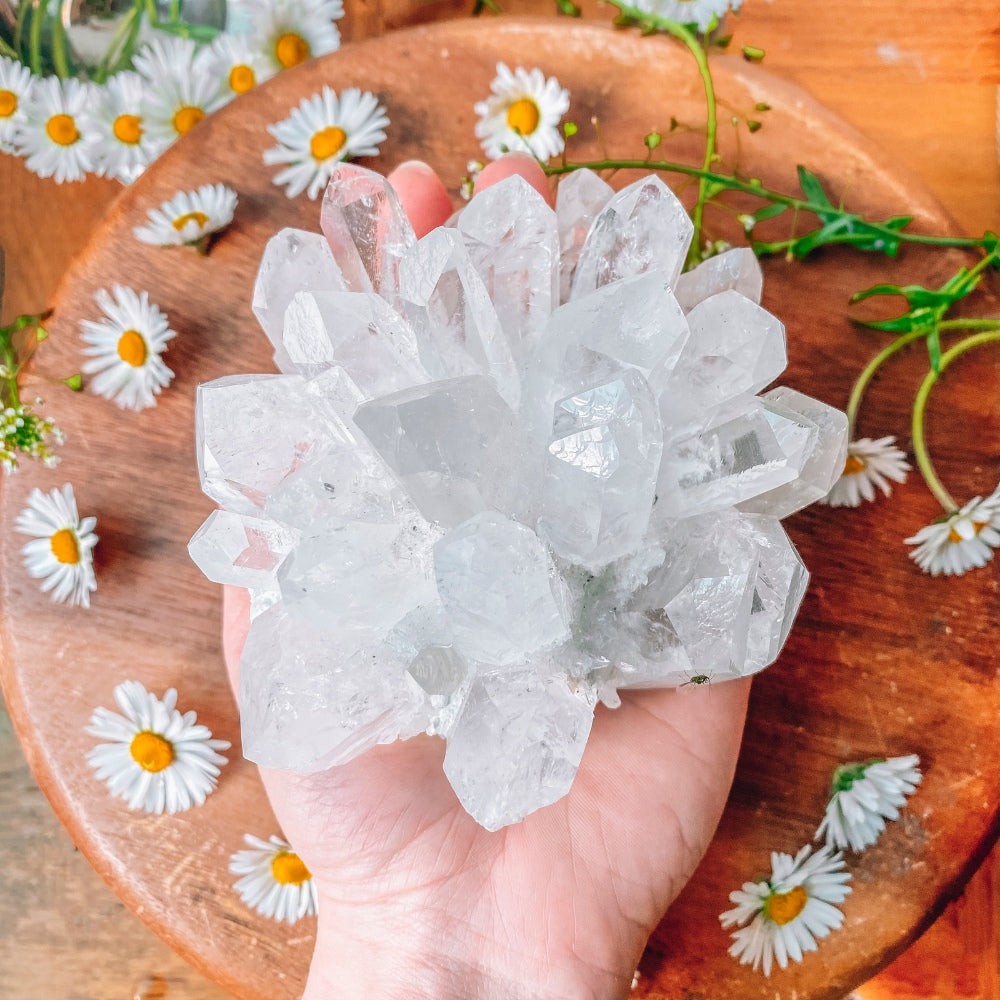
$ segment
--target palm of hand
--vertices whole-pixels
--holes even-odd
[[[648,937],[689,876],[709,843],[728,791],[740,742],[748,682],[732,682],[716,686],[629,693],[615,712],[600,708],[572,791],[564,799],[495,834],[483,830],[461,807],[442,772],[443,741],[426,737],[374,749],[346,765],[308,776],[282,771],[261,771],[279,823],[315,877],[324,916],[349,939],[370,943],[388,935],[402,946],[437,952],[444,961],[477,966],[502,981],[535,983],[541,996],[578,996],[581,969],[595,986],[594,996],[622,995]],[[233,673],[246,630],[246,605],[241,592],[227,593],[226,654]]]

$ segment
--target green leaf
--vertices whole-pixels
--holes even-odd
[[[644,136],[644,143],[648,149],[652,150],[658,147],[662,140],[662,136],[659,132],[653,131]]]
[[[781,203],[775,202],[759,209],[752,214],[756,222],[761,222],[770,219],[778,217],[788,209],[788,205]]]
[[[82,374],[77,373],[63,380],[65,385],[74,392],[78,392],[82,390],[83,386]]]
[[[827,206],[833,208],[832,204],[823,187],[821,182],[817,176],[802,165],[798,165],[797,170],[800,187],[807,201],[815,205]]]
[[[579,130],[575,122],[568,121],[563,124],[563,131],[566,138],[570,138],[576,135]]]
[[[763,123],[761,121],[752,119],[747,119],[746,122],[748,130],[752,133],[755,133],[763,127]]]
[[[748,61],[758,63],[764,59],[766,54],[765,50],[761,48],[747,45],[743,47],[742,52],[743,58]]]

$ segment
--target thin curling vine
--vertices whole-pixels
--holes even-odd
[[[941,356],[939,366],[926,374],[915,396],[912,418],[912,441],[914,456],[922,476],[930,491],[943,508],[946,516],[953,516],[959,509],[959,505],[943,485],[935,470],[926,444],[925,427],[926,408],[932,390],[950,364],[956,359],[967,352],[983,345],[1000,343],[1000,320],[982,320],[972,325],[972,328],[980,327],[981,332],[968,336],[951,347]],[[956,321],[959,325],[969,327],[969,321]]]

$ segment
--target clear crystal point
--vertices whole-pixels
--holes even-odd
[[[538,536],[528,528],[494,511],[483,511],[451,530],[435,547],[434,562],[438,596],[453,626],[456,646],[472,660],[499,665],[522,662],[531,655],[562,644],[570,637],[565,617],[565,597],[551,556]]]
[[[551,313],[559,301],[559,238],[555,214],[538,193],[522,178],[515,175],[489,188],[474,198],[458,218],[458,230],[465,240],[471,261],[481,275],[507,337],[518,356],[525,357],[539,339]],[[517,204],[516,218],[510,209]]]
[[[633,183],[613,196],[593,223],[580,254],[571,291],[571,298],[577,298],[607,284],[653,270],[662,271],[673,286],[681,270],[693,235],[693,225],[682,204],[662,180],[652,175]]]
[[[530,509],[534,502],[535,487],[521,472],[529,450],[513,413],[488,378],[476,375],[427,384],[375,399],[359,407],[354,420],[427,518],[445,526],[454,526],[490,506],[516,515]]]
[[[556,213],[560,244],[560,301],[565,302],[569,297],[573,277],[585,240],[593,222],[614,194],[613,189],[593,171],[585,169],[574,171],[560,180],[556,197]]]
[[[395,306],[400,263],[415,243],[415,235],[394,191],[382,175],[350,163],[342,163],[335,169],[323,198],[320,221],[322,230],[344,277],[348,289],[357,292],[374,291]]]
[[[845,413],[788,387],[777,387],[760,396],[779,441],[797,475],[795,479],[739,504],[739,510],[783,518],[826,496],[843,471],[847,455],[848,421]]]
[[[253,290],[252,306],[254,314],[274,348],[274,360],[280,371],[291,373],[297,370],[286,351],[283,342],[283,333],[286,308],[298,292],[307,291],[347,289],[343,276],[326,240],[319,234],[289,228],[282,230],[270,239],[266,245]]]
[[[499,672],[482,676],[473,683],[459,716],[449,732],[444,764],[445,773],[463,806],[486,830],[497,830],[520,820],[529,814],[562,798],[569,790],[578,769],[593,720],[593,702],[571,692],[565,681],[557,676],[547,680],[533,669],[520,673]]]

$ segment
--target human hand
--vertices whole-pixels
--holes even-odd
[[[627,996],[634,969],[651,932],[692,873],[712,838],[731,783],[744,722],[749,680],[668,690],[622,692],[622,706],[612,712],[599,705],[579,771],[567,797],[494,834],[481,828],[462,808],[442,771],[443,741],[427,736],[372,749],[346,764],[313,775],[260,768],[264,784],[282,830],[313,874],[319,897],[317,941],[304,1000],[613,1000]],[[425,166],[405,165],[390,177],[419,236],[446,219],[452,209],[441,182]],[[224,652],[234,689],[248,625],[247,592],[227,587],[224,602]],[[544,192],[547,180],[529,157],[511,156],[490,165],[480,178],[479,188],[516,171]]]

